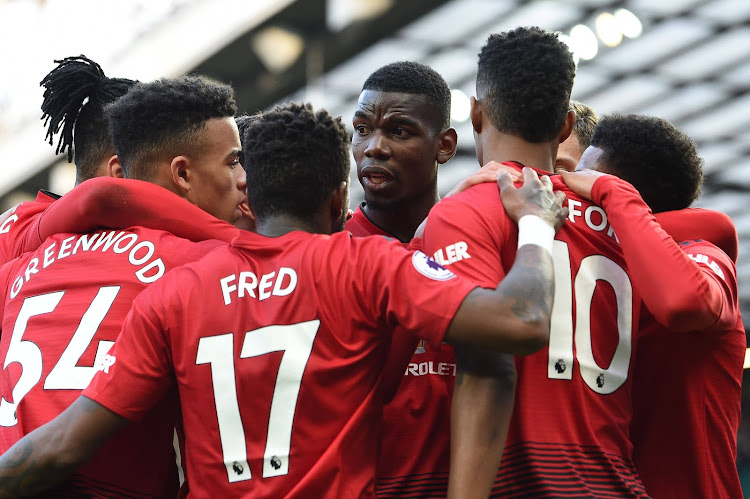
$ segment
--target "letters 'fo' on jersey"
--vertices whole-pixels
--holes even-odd
[[[383,369],[393,335],[421,333],[430,341],[441,342],[454,314],[474,285],[461,280],[419,252],[411,253],[386,238],[353,238],[347,232],[328,236],[295,231],[275,239],[244,232],[228,247],[218,249],[199,262],[176,269],[137,298],[113,350],[114,361],[107,372],[99,372],[84,394],[123,416],[137,421],[171,387],[177,384],[185,431],[185,453],[191,494],[201,497],[236,497],[246,493],[261,497],[373,497],[381,412],[383,403]]]
[[[557,234],[554,242],[555,292],[549,346],[534,354],[516,359],[517,385],[515,405],[501,467],[492,493],[498,497],[527,496],[569,496],[645,497],[646,493],[634,467],[628,429],[632,415],[631,384],[631,363],[636,347],[636,335],[641,299],[632,285],[614,232],[609,225],[604,211],[572,193],[557,176],[552,176],[554,190],[563,190],[568,198],[569,218]],[[447,268],[485,287],[494,288],[511,267],[517,248],[517,228],[504,211],[497,186],[491,183],[475,186],[457,195],[442,200],[430,213],[422,242],[427,254],[455,254],[460,247],[462,258],[451,263]],[[549,172],[537,171],[541,176]]]
[[[108,354],[136,295],[175,266],[197,260],[222,242],[214,241],[193,243],[164,232],[135,227],[125,231],[113,230],[82,234],[58,234],[46,240],[39,249],[6,264],[0,271],[0,286],[4,294],[1,302],[3,322],[0,348],[3,370],[0,376],[0,451],[4,452],[25,435],[54,418],[72,403],[88,385],[98,366],[107,366]],[[174,411],[168,410],[148,415],[148,424],[128,426],[111,440],[62,487],[52,492],[59,495],[119,497],[155,497],[177,489],[177,479],[172,448],[174,429]]]

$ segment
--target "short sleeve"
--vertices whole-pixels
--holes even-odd
[[[508,234],[506,229],[509,220],[504,211],[497,187],[494,183],[490,185],[481,184],[459,194],[441,201],[432,209],[428,217],[421,243],[423,250],[435,260],[457,274],[485,288],[495,289],[505,276],[501,252],[500,234]]]
[[[382,238],[365,238],[354,242],[359,246],[356,262],[367,262],[358,266],[358,278],[352,281],[352,294],[369,296],[364,303],[366,313],[376,320],[382,322],[387,328],[413,335],[437,343],[442,341],[449,325],[463,300],[476,285],[458,277],[438,264],[421,251],[411,252],[404,249],[400,243]]]
[[[101,363],[96,366],[98,371],[83,395],[106,407],[121,416],[133,421],[140,421],[143,417],[163,396],[173,384],[170,350],[162,318],[154,304],[159,303],[159,285],[168,279],[164,279],[142,292],[136,299],[131,310],[124,321],[121,332],[112,348]]]
[[[704,275],[713,282],[712,287],[721,289],[722,304],[720,318],[714,326],[715,329],[729,330],[735,323],[739,314],[736,269],[730,257],[723,251],[713,244],[707,241],[688,241],[679,243],[684,252],[700,267]]]

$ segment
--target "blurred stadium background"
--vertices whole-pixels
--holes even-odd
[[[54,67],[53,60],[82,53],[100,63],[108,76],[147,80],[193,72],[204,74],[234,85],[240,110],[251,113],[286,100],[311,101],[350,122],[362,82],[376,67],[398,60],[413,60],[428,64],[444,76],[453,90],[452,123],[459,135],[459,150],[455,158],[441,168],[440,187],[444,194],[462,177],[477,169],[468,114],[468,97],[473,95],[477,53],[489,34],[524,25],[535,25],[565,33],[579,63],[573,96],[605,115],[613,111],[656,115],[670,120],[696,139],[705,162],[706,181],[698,206],[726,212],[735,221],[741,241],[738,268],[741,304],[747,330],[750,317],[750,0],[556,0],[534,1],[496,0],[75,0],[0,0],[0,212],[34,196],[41,187],[62,194],[74,186],[74,168],[43,143],[45,131],[40,120],[41,78]],[[750,493],[750,387],[744,396],[739,462],[746,493]],[[352,207],[363,198],[355,171],[352,177]]]

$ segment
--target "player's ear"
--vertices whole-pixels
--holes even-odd
[[[249,202],[245,201],[239,205],[239,208],[243,216],[250,218],[254,220],[255,216],[251,206],[250,206]]]
[[[454,128],[448,128],[448,129],[441,131],[438,142],[437,162],[440,164],[444,164],[448,161],[455,155],[457,146],[457,134]]]
[[[340,230],[337,226],[345,215],[345,210],[347,210],[346,202],[348,201],[348,187],[347,182],[341,182],[331,195],[330,210],[330,218],[333,224],[334,230]]]
[[[125,178],[123,173],[121,164],[118,157],[114,155],[110,157],[107,163],[106,170],[107,168],[107,174],[109,177],[120,178]]]
[[[560,133],[558,142],[561,143],[565,141],[569,137],[572,132],[576,122],[577,117],[575,111],[571,109],[567,112],[566,117],[565,124],[563,128]]]
[[[170,164],[170,170],[171,178],[180,193],[186,194],[191,188],[190,183],[192,179],[190,168],[190,162],[188,158],[184,156],[178,156],[173,158]]]
[[[470,115],[472,126],[474,130],[477,134],[481,133],[482,129],[482,113],[481,102],[472,96],[470,100],[471,100],[471,108]]]
[[[256,221],[254,213],[252,210],[252,208],[246,200],[238,206],[238,208],[242,214],[242,218],[234,224],[237,228],[248,230],[253,232],[257,232],[256,225]]]

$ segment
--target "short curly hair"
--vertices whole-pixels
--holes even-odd
[[[415,62],[401,61],[388,64],[378,69],[369,76],[363,85],[362,90],[372,90],[386,92],[395,92],[419,95],[425,96],[429,104],[438,111],[441,122],[437,125],[441,128],[450,128],[451,98],[451,92],[449,86],[441,75],[428,66]]]
[[[637,188],[644,200],[655,213],[686,208],[700,195],[703,178],[702,166],[704,161],[698,155],[696,145],[692,139],[666,120],[655,117],[631,114],[612,114],[602,118],[596,127],[590,144],[603,152],[598,160],[599,169],[617,176],[631,183]]]
[[[126,95],[105,108],[111,138],[123,169],[124,177],[150,181],[155,173],[154,163],[180,155],[194,154],[200,146],[199,135],[209,119],[233,117],[237,110],[233,89],[227,85],[202,76],[185,76],[172,79],[161,79],[153,82],[136,84]]]
[[[323,203],[342,182],[348,182],[350,169],[349,134],[340,117],[334,118],[325,110],[314,111],[310,104],[288,103],[259,114],[248,125],[242,139],[247,177],[247,192],[248,200],[258,218],[262,219],[274,214],[288,214],[302,220],[311,221]]]
[[[491,35],[480,52],[476,88],[478,97],[493,126],[502,132],[520,137],[529,142],[536,143],[553,140],[563,128],[568,110],[575,73],[575,64],[569,48],[556,34],[537,27],[521,27],[511,31]]]

